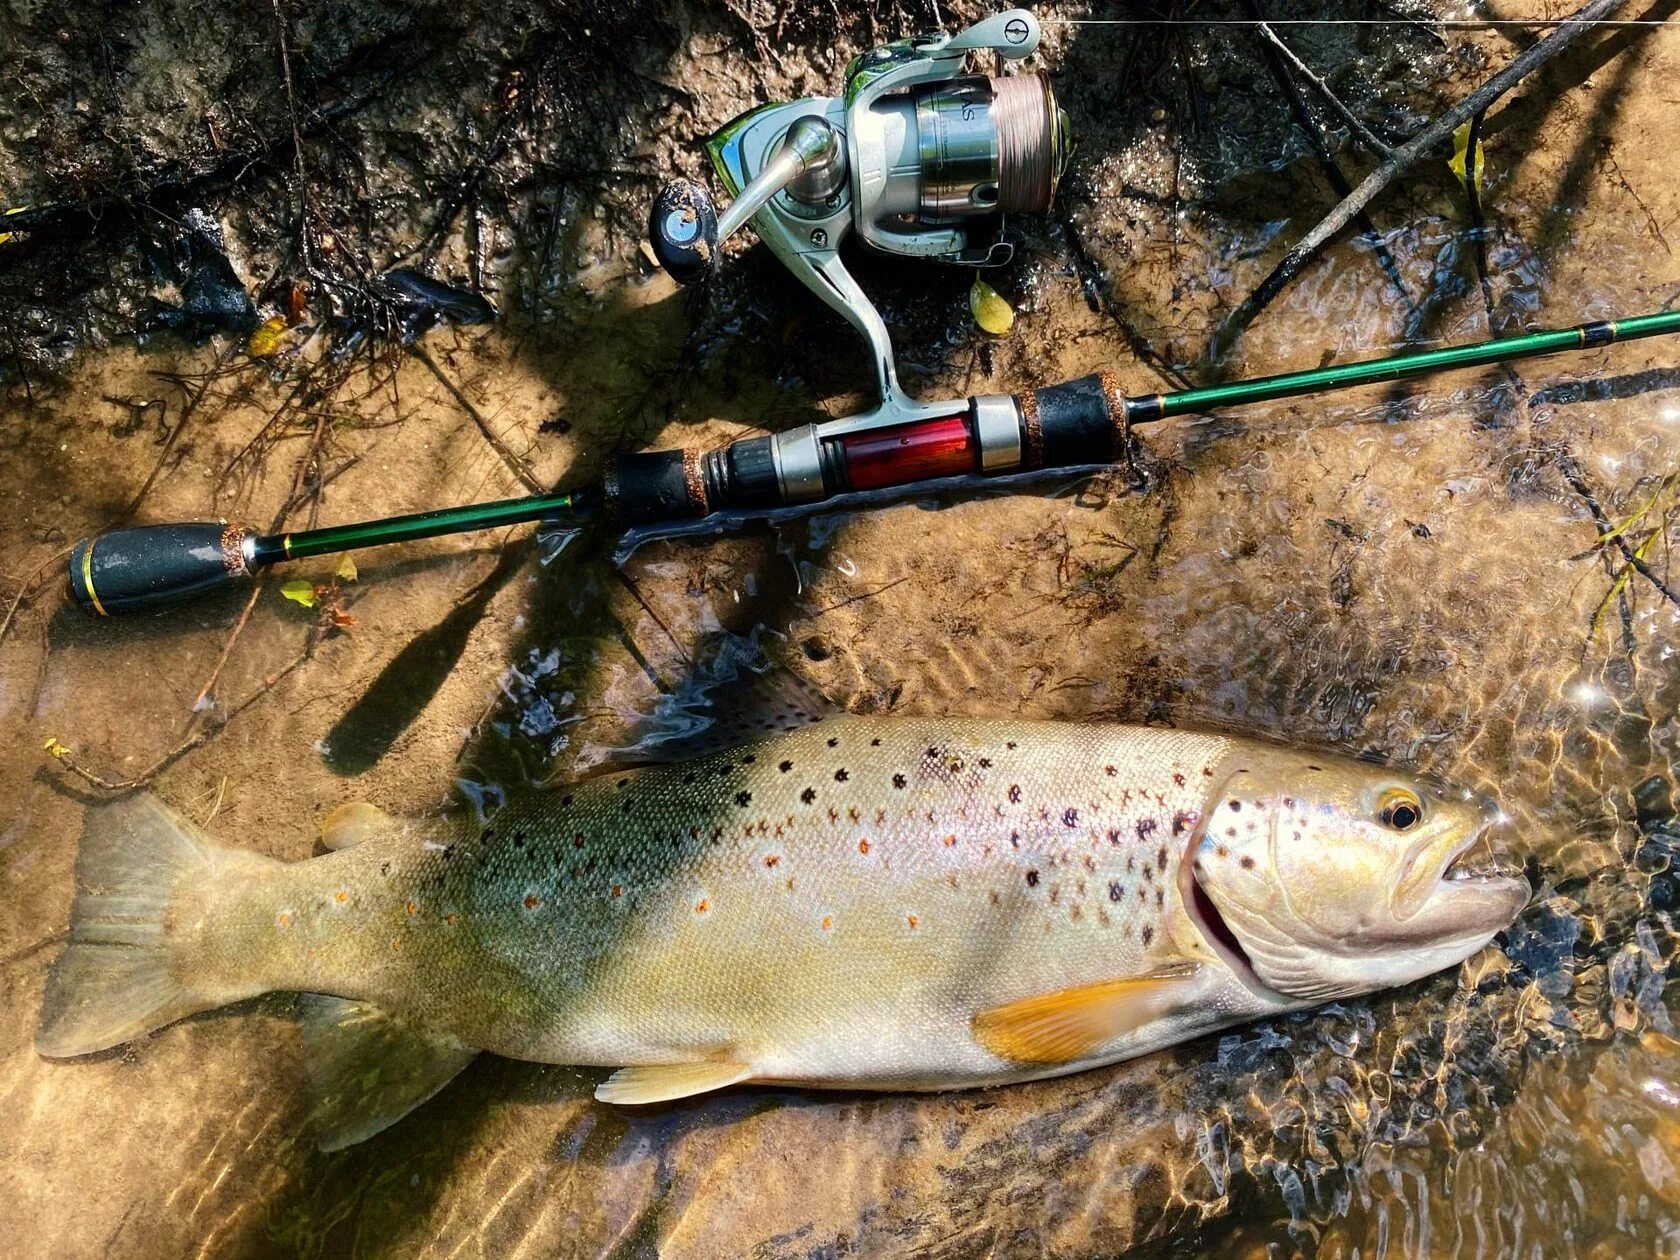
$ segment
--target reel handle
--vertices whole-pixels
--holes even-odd
[[[666,183],[656,195],[649,218],[649,241],[660,266],[679,284],[688,285],[703,279],[715,263],[719,241],[717,218],[712,198],[704,186],[687,179],[679,178]]]
[[[844,154],[839,134],[821,116],[809,115],[796,119],[786,131],[779,149],[719,217],[710,194],[699,184],[681,177],[665,184],[655,198],[649,220],[649,239],[656,257],[671,278],[684,286],[701,279],[716,265],[718,247],[779,193],[808,173],[821,173],[816,190],[826,197],[844,176]]]
[[[172,604],[250,575],[251,567],[243,545],[252,532],[245,527],[217,522],[195,522],[128,527],[79,541],[72,549],[69,561],[70,591],[82,611],[101,616],[144,611]]]

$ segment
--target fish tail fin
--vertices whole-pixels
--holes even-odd
[[[207,991],[194,982],[199,968],[199,934],[183,932],[172,922],[171,912],[182,888],[202,888],[225,876],[228,863],[267,865],[268,859],[217,848],[192,824],[151,795],[140,795],[101,809],[90,817],[77,860],[77,892],[67,946],[53,966],[45,990],[36,1048],[44,1056],[58,1058],[89,1054],[124,1042],[195,1013],[247,995]]]

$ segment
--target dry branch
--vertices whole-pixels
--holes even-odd
[[[1486,111],[1495,101],[1621,7],[1626,0],[1590,0],[1581,9],[1398,148],[1291,249],[1266,278],[1230,314],[1212,337],[1205,360],[1209,364],[1223,359],[1252,320],[1359,214],[1396,178],[1452,134],[1465,121]]]

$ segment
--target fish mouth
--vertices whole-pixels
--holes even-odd
[[[1505,816],[1490,806],[1480,824],[1453,844],[1426,846],[1412,856],[1396,888],[1395,909],[1410,934],[1467,938],[1491,935],[1507,927],[1533,895],[1529,882],[1497,856],[1490,837]]]

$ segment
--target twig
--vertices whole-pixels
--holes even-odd
[[[21,582],[19,588],[9,603],[4,617],[0,619],[0,642],[3,640],[14,619],[20,605],[39,591],[44,583],[44,576],[47,571],[69,555],[71,548],[66,548],[45,559],[29,576]]]
[[[126,791],[146,786],[179,758],[202,745],[283,680],[312,658],[322,636],[322,624],[318,622],[311,630],[309,640],[301,653],[277,672],[267,677],[249,694],[233,707],[221,721],[207,724],[185,737],[155,762],[137,775],[121,779],[108,778],[81,765],[72,752],[61,745],[50,748],[51,755],[68,771],[92,786],[109,791]]]
[[[1380,158],[1387,159],[1394,157],[1395,149],[1374,134],[1308,65],[1275,33],[1267,22],[1260,20],[1256,22],[1256,30],[1266,40],[1300,77],[1306,81],[1344,122],[1361,143]]]
[[[485,438],[511,473],[534,494],[543,493],[546,489],[529,468],[525,461],[508,447],[491,427],[488,420],[476,406],[420,345],[414,344],[408,348],[434,375],[473,420]]]
[[[1288,98],[1299,125],[1314,148],[1325,176],[1338,197],[1347,197],[1352,189],[1325,140],[1315,119],[1290,73],[1291,64],[1311,78],[1311,71],[1304,67],[1260,19],[1258,0],[1245,0],[1244,8],[1256,21],[1262,32],[1271,37],[1281,51],[1268,48],[1268,64],[1275,80]],[[1356,218],[1361,237],[1370,247],[1379,265],[1405,304],[1409,322],[1418,319],[1419,311],[1407,290],[1398,266],[1369,215],[1362,210]],[[1383,146],[1384,154],[1392,151]]]
[[[1221,359],[1256,316],[1361,212],[1397,177],[1469,119],[1484,112],[1504,94],[1622,6],[1626,0],[1590,0],[1581,9],[1402,145],[1332,210],[1288,252],[1267,277],[1230,314],[1212,337],[1206,356],[1208,363]]]

